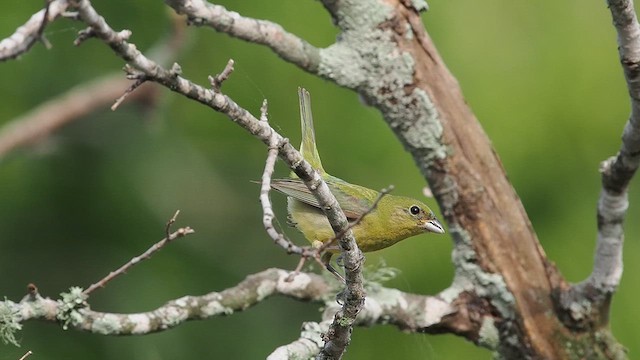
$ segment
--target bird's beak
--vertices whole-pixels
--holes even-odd
[[[444,234],[445,232],[444,228],[443,227],[437,219],[433,219],[426,222],[424,226],[427,231],[440,234]]]

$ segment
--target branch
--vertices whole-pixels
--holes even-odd
[[[592,272],[586,280],[569,288],[561,294],[561,306],[567,310],[570,323],[585,328],[607,323],[611,297],[619,285],[623,269],[623,250],[624,234],[623,223],[629,205],[628,198],[628,185],[635,174],[640,163],[640,71],[640,29],[632,0],[609,0],[607,3],[612,15],[613,23],[617,32],[619,55],[631,101],[631,113],[623,131],[621,148],[616,155],[602,162],[600,168],[602,179],[602,186],[597,208],[598,231],[595,258]]]
[[[279,347],[267,357],[267,360],[279,360],[302,359],[310,359],[316,356],[319,352],[323,345],[323,334],[327,332],[329,327],[330,321],[324,321],[319,323],[315,322],[307,322],[303,323],[300,337],[294,341],[288,344]]]
[[[282,234],[276,230],[273,224],[273,220],[275,217],[269,195],[271,188],[271,182],[279,147],[286,143],[286,138],[284,144],[271,144],[269,147],[268,156],[265,163],[265,168],[262,177],[260,193],[260,200],[263,211],[263,224],[267,233],[274,241],[278,245],[287,251],[287,253],[295,253],[305,257],[311,254],[307,249],[297,246]],[[261,121],[267,122],[266,109],[267,111],[267,100],[263,102]]]
[[[68,0],[49,0],[45,8],[32,15],[30,19],[22,26],[18,27],[14,33],[0,42],[0,62],[16,58],[27,51],[39,40],[47,41],[42,37],[42,33],[46,25],[60,16],[64,15],[65,11],[69,6]]]
[[[234,69],[234,65],[235,63],[233,59],[230,59],[225,67],[221,73],[214,76],[208,76],[213,91],[218,92],[220,91],[223,82],[227,80],[230,76]],[[267,109],[267,103],[265,99],[261,108],[261,121],[267,121],[266,113]]]
[[[617,155],[603,162],[601,167],[602,179],[602,189],[598,205],[598,241],[594,269],[588,281],[594,287],[608,294],[613,293],[619,284],[622,271],[623,220],[628,207],[627,190],[630,181],[636,172],[640,163],[640,71],[640,29],[632,0],[608,0],[608,4],[618,36],[619,54],[631,101],[631,113],[623,132],[621,147]]]
[[[29,356],[33,354],[34,353],[30,350],[26,352],[19,360],[26,360]]]
[[[470,311],[457,311],[458,307],[452,303],[459,300],[442,296],[426,296],[407,293],[394,289],[379,287],[368,294],[367,300],[354,325],[361,326],[371,326],[379,324],[391,324],[406,332],[415,333],[440,333],[446,330],[458,334],[462,329],[471,330],[470,322],[460,322],[462,314],[468,315]],[[303,359],[313,357],[321,350],[323,337],[330,329],[331,315],[337,307],[335,303],[327,301],[326,308],[323,314],[323,321],[303,323],[300,338],[290,343],[279,347],[266,359],[270,360]],[[467,308],[473,308],[470,301]],[[482,325],[476,324],[478,328]]]
[[[218,292],[213,292],[200,296],[186,296],[170,301],[158,308],[148,312],[129,314],[108,313],[92,311],[87,304],[70,295],[74,290],[69,294],[63,294],[63,300],[55,300],[43,297],[35,291],[27,295],[18,303],[7,300],[0,302],[0,314],[8,313],[15,314],[13,319],[17,325],[29,320],[42,320],[54,322],[66,321],[68,327],[78,330],[105,335],[142,335],[167,330],[191,320],[198,320],[221,316],[227,316],[244,310],[274,295],[282,295],[305,301],[321,301],[327,294],[330,288],[322,276],[314,274],[301,273],[291,281],[287,281],[291,272],[278,269],[270,269],[251,275],[234,287]],[[0,331],[4,324],[0,321]]]
[[[280,347],[271,354],[269,359],[309,358],[318,354],[323,346],[322,336],[329,331],[333,315],[340,308],[331,297],[332,285],[323,277],[317,274],[301,273],[291,280],[291,272],[279,269],[268,269],[249,276],[237,285],[219,292],[213,292],[199,296],[185,296],[171,301],[152,311],[128,314],[107,313],[92,311],[86,303],[69,302],[42,297],[34,286],[30,286],[29,293],[18,303],[6,300],[0,303],[0,314],[7,310],[14,314],[14,319],[18,325],[31,320],[41,320],[60,323],[60,319],[68,319],[68,327],[76,330],[107,335],[142,335],[167,330],[193,320],[202,320],[220,316],[228,316],[245,310],[275,295],[286,296],[296,300],[322,303],[325,307],[321,321],[305,323],[300,338],[289,344]],[[372,326],[378,324],[391,324],[406,332],[417,333],[439,333],[444,331],[459,332],[482,325],[475,317],[483,305],[464,292],[451,296],[451,288],[436,296],[425,296],[383,287],[378,283],[369,283],[370,295],[355,324],[359,326]],[[70,299],[69,294],[64,294],[63,299]],[[484,337],[483,341],[489,341],[490,337]]]
[[[257,119],[227,96],[218,91],[205,89],[180,76],[181,69],[176,63],[168,70],[144,56],[134,45],[126,42],[131,33],[128,29],[116,33],[96,11],[87,0],[78,0],[73,2],[78,10],[78,19],[91,27],[81,34],[90,34],[102,40],[119,56],[141,73],[132,75],[144,76],[148,80],[159,83],[174,91],[223,113],[254,136],[269,146],[273,144],[284,144],[279,149],[279,156],[304,182],[317,199],[336,234],[343,232],[348,227],[348,222],[339,204],[321,177],[291,144],[284,142],[284,138],[266,123]],[[362,253],[358,248],[352,230],[347,230],[339,241],[344,263],[346,284],[344,306],[336,315],[320,358],[339,358],[348,344],[353,323],[364,302],[365,295],[362,280],[361,268],[364,260]]]
[[[189,227],[181,228],[170,234],[170,227],[175,221],[179,212],[178,210],[168,222],[166,226],[166,237],[156,243],[140,255],[133,258],[128,262],[116,270],[111,272],[98,282],[93,284],[83,292],[83,295],[87,296],[97,289],[105,286],[108,282],[121,275],[127,272],[128,270],[142,261],[149,259],[152,255],[160,250],[169,243],[177,239],[194,233],[195,231]]]
[[[284,60],[293,63],[310,72],[315,72],[319,65],[319,50],[300,38],[286,31],[279,25],[269,21],[249,18],[228,10],[222,6],[209,3],[203,0],[165,0],[177,13],[186,15],[190,23],[198,26],[207,25],[219,31],[249,42],[265,45],[271,49]]]

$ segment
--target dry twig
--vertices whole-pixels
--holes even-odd
[[[27,359],[31,354],[32,356],[32,351],[30,350],[26,352],[19,360],[23,360]]]
[[[83,293],[85,295],[89,295],[97,289],[105,286],[108,282],[125,273],[132,267],[144,260],[149,259],[153,254],[161,249],[166,245],[174,240],[196,232],[189,227],[180,228],[176,231],[172,233],[169,232],[171,226],[175,221],[179,213],[179,209],[169,221],[168,221],[165,229],[166,237],[156,243],[143,253],[140,255],[133,258],[128,262],[116,270],[111,272],[106,276],[104,278],[88,287]]]
[[[223,82],[226,81],[234,70],[234,59],[229,59],[225,67],[222,72],[214,77],[210,76],[208,78],[211,84],[212,90],[215,92],[220,92],[221,87]],[[266,112],[266,103],[267,102],[263,103],[263,107]],[[266,116],[265,119],[266,122]],[[262,116],[261,119],[262,121]]]
[[[283,234],[275,229],[273,222],[275,216],[269,194],[271,189],[271,181],[279,149],[282,145],[288,143],[287,139],[283,138],[279,144],[275,138],[272,145],[270,144],[264,170],[261,179],[260,201],[263,211],[263,225],[267,233],[273,240],[276,244],[283,248],[289,253],[299,254],[304,258],[311,255],[311,250],[308,248],[304,248],[296,245]],[[265,99],[261,108],[260,122],[268,122],[267,113],[267,102]],[[230,60],[229,64],[232,64],[232,60]]]

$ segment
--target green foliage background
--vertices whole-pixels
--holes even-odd
[[[38,285],[42,294],[54,297],[74,285],[87,286],[163,237],[164,224],[177,208],[182,211],[177,225],[194,227],[198,233],[173,244],[90,298],[93,309],[114,312],[144,312],[185,294],[198,295],[232,286],[249,274],[271,267],[293,268],[298,260],[273,245],[262,229],[257,186],[249,181],[259,179],[266,153],[265,147],[223,116],[163,89],[163,105],[154,111],[130,104],[113,113],[106,108],[69,126],[29,148],[16,151],[0,161],[0,295],[19,301],[30,281]],[[616,153],[629,111],[627,93],[617,58],[615,34],[604,2],[565,1],[493,2],[433,0],[423,19],[449,68],[460,82],[468,101],[490,136],[548,254],[570,281],[580,281],[590,273],[596,234],[595,207],[599,191],[599,162]],[[406,153],[374,109],[363,106],[354,93],[307,74],[280,59],[264,48],[236,40],[204,28],[190,28],[188,49],[177,58],[187,78],[206,85],[206,75],[218,73],[230,57],[236,60],[236,70],[223,90],[256,115],[263,98],[269,99],[270,122],[296,144],[299,140],[296,88],[303,85],[311,91],[319,148],[325,166],[333,175],[374,188],[395,184],[397,194],[420,196],[424,181]],[[169,331],[144,337],[107,337],[64,330],[52,324],[30,322],[19,335],[22,349],[0,344],[0,359],[17,359],[27,350],[34,351],[33,359],[94,359],[263,358],[276,347],[297,338],[301,322],[320,319],[317,306],[274,297],[253,308],[230,317],[189,323]],[[18,60],[0,64],[0,123],[5,123],[78,84],[119,69],[124,65],[104,44],[92,39],[77,49],[71,44],[81,24],[63,19],[47,28],[46,35],[54,47],[47,51],[41,44]],[[490,353],[454,336],[405,334],[390,326],[356,329],[346,358],[490,359]],[[434,294],[449,285],[453,271],[450,261],[451,240],[445,236],[420,236],[366,257],[369,265],[381,259],[403,272],[388,285],[423,294]],[[636,178],[631,187],[631,205],[626,224],[625,273],[612,305],[611,324],[615,336],[629,348],[631,359],[640,355],[637,275],[640,270],[640,184]],[[319,47],[330,45],[337,33],[319,1],[226,1],[222,3],[244,15],[273,20]],[[168,11],[160,1],[94,1],[112,27],[132,29],[132,40],[144,51],[168,33]],[[9,35],[42,5],[42,1],[13,1],[4,5],[0,18],[0,38]],[[284,199],[274,194],[281,222],[285,220]],[[300,240],[295,231],[286,228],[288,235]],[[284,176],[288,170],[281,166],[278,173]]]

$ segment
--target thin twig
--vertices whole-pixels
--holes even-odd
[[[26,352],[19,360],[23,360],[27,359],[30,355],[32,355],[33,352],[30,350]]]
[[[45,10],[42,22],[39,29],[38,28],[37,36],[47,49],[50,49],[52,46],[49,42],[44,35],[44,30],[46,26],[48,23],[48,19],[50,11],[50,7],[53,0],[46,0],[46,3]]]
[[[128,88],[127,88],[123,95],[120,96],[111,107],[111,110],[114,111],[118,108],[121,103],[125,100],[127,96],[137,89],[137,88],[147,81],[145,77],[142,77],[138,79]]]
[[[85,295],[89,295],[97,289],[105,286],[108,282],[121,275],[127,272],[130,268],[144,260],[148,259],[156,252],[172,241],[190,234],[193,234],[195,231],[189,227],[180,228],[176,231],[172,233],[169,233],[170,228],[179,212],[178,210],[173,217],[168,222],[165,229],[166,233],[166,237],[156,243],[139,256],[133,258],[128,262],[116,270],[111,272],[98,282],[93,284],[83,292]]]
[[[168,220],[165,227],[165,238],[170,238],[170,231],[171,227],[176,221],[177,217],[180,213],[180,210],[176,210],[176,211],[171,219]]]
[[[273,220],[275,216],[269,194],[271,187],[271,181],[275,166],[275,164],[281,144],[274,143],[269,149],[267,158],[265,162],[265,166],[261,180],[260,201],[263,211],[263,225],[266,231],[276,244],[285,249],[289,253],[295,253],[300,255],[307,256],[310,252],[309,250],[296,245],[280,232],[276,230],[273,224]],[[267,102],[264,100],[261,110],[261,117],[260,121],[267,121]]]
[[[301,257],[297,266],[287,279],[287,281],[292,281],[295,277],[299,273],[307,258],[312,257],[320,264],[322,264],[316,251],[309,247],[300,247],[296,245],[283,234],[275,229],[273,222],[275,216],[269,195],[271,188],[271,181],[279,149],[279,146],[270,146],[261,182],[260,200],[263,210],[263,226],[275,243],[285,249],[289,253],[295,253],[300,255]],[[260,122],[268,122],[268,115],[267,117],[268,105],[266,98],[260,108]],[[288,139],[283,139],[284,144],[288,142]]]
[[[76,46],[80,46],[83,42],[93,37],[95,37],[95,33],[93,29],[89,27],[78,32],[78,36],[77,37],[74,41],[74,45]]]
[[[267,122],[268,122],[268,103],[267,99],[264,99],[261,107],[260,110],[261,115],[260,116],[260,121]]]
[[[293,281],[295,277],[299,274],[306,261],[308,257],[306,256],[301,256],[299,261],[296,267],[292,273],[287,277],[285,281],[289,282]]]
[[[222,72],[214,77],[210,76],[208,78],[211,84],[212,90],[215,92],[220,92],[221,87],[223,82],[226,81],[234,70],[234,59],[229,59],[225,67]]]

